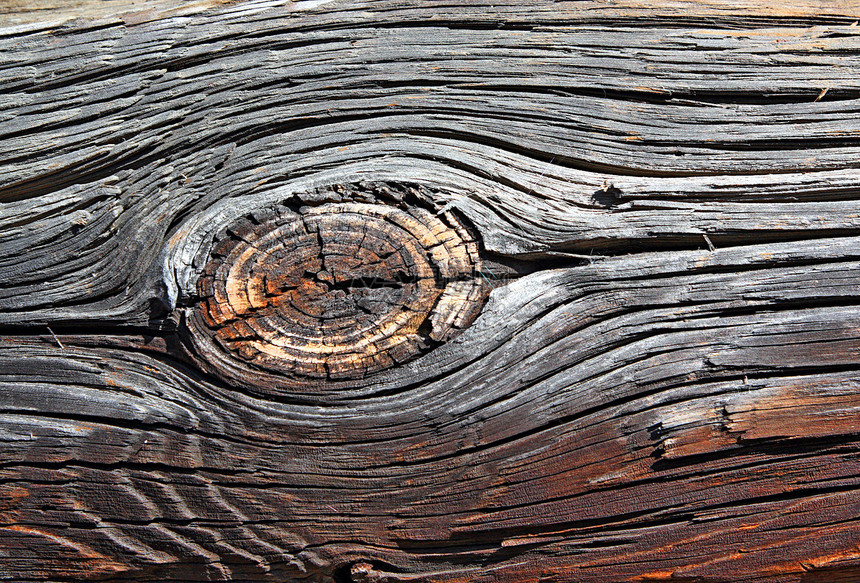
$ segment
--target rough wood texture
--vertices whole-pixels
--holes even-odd
[[[0,580],[20,582],[88,580],[394,582],[851,582],[860,580],[860,186],[860,30],[855,2],[644,2],[430,2],[336,0],[328,2],[240,2],[198,16],[0,28]],[[427,192],[430,208],[464,221],[481,239],[481,278],[492,290],[473,325],[413,359],[361,376],[266,388],[278,371],[225,370],[236,356],[201,350],[189,320],[202,298],[201,279],[224,228],[298,198],[309,208],[381,202],[334,201],[330,193],[364,184],[375,190]],[[405,198],[394,205],[404,213],[416,203]]]
[[[489,280],[482,279],[477,241],[451,212],[425,210],[416,197],[402,201],[403,210],[391,205],[356,202],[381,191],[399,194],[389,187],[329,192],[343,202],[291,208],[280,205],[240,218],[212,241],[209,260],[197,283],[198,302],[188,315],[188,324],[195,341],[194,352],[215,363],[238,358],[248,363],[227,363],[226,368],[237,368],[226,380],[239,383],[253,378],[250,390],[270,389],[291,380],[301,394],[318,386],[321,380],[358,379],[402,363],[455,336],[475,320],[489,291]]]
[[[185,15],[199,13],[215,6],[229,3],[233,0],[1,0],[0,5],[0,26],[22,26],[43,24],[49,21],[53,26],[72,19],[112,20],[130,24],[136,24],[170,16]]]

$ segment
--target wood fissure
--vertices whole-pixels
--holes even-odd
[[[784,6],[757,0],[418,3],[405,0],[170,2],[40,3],[0,11],[0,582],[192,581],[656,583],[660,581],[814,583],[859,581],[860,429],[860,15],[851,1],[796,0]]]
[[[405,210],[378,204],[347,202],[312,207],[267,209],[231,225],[211,251],[211,258],[196,285],[202,301],[187,317],[192,333],[212,337],[220,347],[249,362],[248,372],[257,376],[260,370],[307,378],[309,390],[322,379],[359,378],[406,361],[440,343],[451,339],[476,319],[489,289],[482,279],[478,245],[469,232],[451,213],[433,213],[417,205]]]

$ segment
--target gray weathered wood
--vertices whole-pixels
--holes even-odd
[[[764,2],[469,2],[452,5],[398,1],[333,0],[328,2],[237,2],[202,13],[17,25],[0,29],[0,580],[341,581],[767,581],[808,583],[859,580],[860,410],[860,12],[853,2],[796,2],[779,8]],[[303,386],[202,350],[186,327],[201,273],[220,232],[240,218],[287,201],[314,206],[329,201],[333,184],[370,191],[386,184],[419,189],[436,209],[457,213],[481,235],[490,298],[472,327],[422,356],[368,377]]]

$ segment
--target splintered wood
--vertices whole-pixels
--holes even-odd
[[[860,578],[860,17],[857,0],[559,0],[331,0],[155,0],[15,0],[24,13],[0,12],[14,27],[0,28],[0,583],[138,582],[349,583],[857,583]]]
[[[477,244],[452,214],[445,213],[445,221],[424,209],[412,207],[407,211],[380,204],[343,203],[293,210],[283,206],[246,217],[231,225],[213,249],[210,260],[198,282],[200,301],[190,321],[194,333],[211,335],[217,344],[251,366],[274,372],[319,379],[358,378],[402,362],[452,337],[475,319],[488,291],[481,276]]]

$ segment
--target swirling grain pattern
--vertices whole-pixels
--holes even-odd
[[[857,534],[860,502],[860,125],[860,29],[851,3],[799,1],[785,7],[757,0],[682,2],[433,2],[340,0],[296,2],[233,2],[204,13],[158,13],[0,28],[0,581],[45,581],[574,582],[848,582],[860,579]]]

